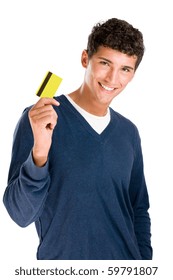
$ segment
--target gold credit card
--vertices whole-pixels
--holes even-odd
[[[41,84],[36,93],[37,96],[42,97],[46,97],[53,98],[59,86],[63,79],[58,76],[49,71],[48,71]]]

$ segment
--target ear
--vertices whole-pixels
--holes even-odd
[[[86,68],[87,68],[88,64],[89,61],[88,56],[87,50],[83,50],[81,57],[81,62],[83,67]]]

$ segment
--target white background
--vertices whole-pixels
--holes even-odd
[[[84,70],[80,63],[81,52],[86,47],[87,39],[92,27],[96,22],[113,17],[124,19],[141,30],[144,36],[146,51],[142,62],[134,78],[125,91],[118,96],[112,103],[113,108],[133,121],[137,126],[141,135],[144,158],[145,173],[150,199],[150,213],[152,224],[152,244],[154,251],[153,262],[160,265],[167,275],[167,279],[171,279],[168,270],[170,270],[173,247],[172,239],[173,235],[172,218],[173,209],[172,188],[172,168],[173,150],[172,123],[173,117],[172,102],[172,94],[173,38],[172,28],[173,24],[172,16],[171,1],[152,1],[126,0],[122,1],[110,0],[95,0],[91,1],[67,0],[60,1],[50,0],[6,0],[0,2],[0,101],[0,153],[1,157],[0,162],[0,255],[5,267],[15,262],[19,265],[23,262],[31,264],[35,261],[38,240],[35,228],[33,224],[24,229],[20,228],[10,219],[2,202],[2,197],[6,187],[11,151],[13,132],[16,124],[24,108],[36,102],[37,98],[35,93],[45,74],[49,70],[62,77],[63,81],[59,88],[57,94],[66,94],[80,86],[83,80]]]

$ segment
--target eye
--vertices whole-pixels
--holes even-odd
[[[131,68],[124,66],[123,68],[122,66],[122,71],[123,71],[127,73],[131,72],[133,70]]]
[[[130,69],[126,67],[124,67],[121,69],[125,72],[130,72]]]
[[[102,65],[104,65],[107,66],[105,65],[109,66],[109,63],[106,61],[100,61],[101,66]]]

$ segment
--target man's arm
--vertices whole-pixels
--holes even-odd
[[[8,179],[8,185],[4,194],[3,200],[8,212],[13,220],[20,226],[24,227],[38,219],[43,209],[50,185],[49,168],[48,155],[51,144],[53,131],[57,121],[57,114],[51,105],[58,105],[60,104],[53,99],[41,98],[31,109],[24,112],[16,128],[14,136],[12,155]]]
[[[135,158],[132,172],[131,176],[130,189],[130,196],[133,208],[134,214],[134,227],[140,252],[143,260],[148,260],[152,259],[151,235],[151,231],[150,233],[151,227],[150,218],[148,210],[149,210],[149,200],[148,193],[145,180],[143,168],[143,159],[141,147],[140,140],[138,133],[137,134],[135,146]]]

